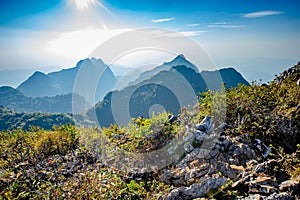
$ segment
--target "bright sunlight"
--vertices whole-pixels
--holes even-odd
[[[76,7],[80,9],[87,9],[92,5],[93,5],[97,4],[97,0],[72,0],[73,3],[75,3]]]

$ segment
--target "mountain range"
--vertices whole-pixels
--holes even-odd
[[[18,90],[8,86],[2,86],[0,89],[0,105],[6,108],[13,110],[17,112],[35,112],[58,113],[72,113],[72,101],[76,101],[76,103],[82,105],[81,107],[77,108],[77,111],[80,112],[84,111],[84,108],[90,107],[90,106],[83,97],[76,94],[72,94],[72,93],[53,96],[49,97],[50,96],[38,97],[30,97],[26,96]]]
[[[104,100],[99,102],[87,112],[87,115],[90,120],[98,122],[102,126],[108,126],[115,123],[122,125],[126,125],[130,121],[132,117],[144,117],[148,118],[152,116],[152,111],[167,111],[177,115],[182,107],[189,105],[194,105],[200,93],[209,89],[214,90],[220,89],[224,83],[228,88],[237,86],[239,84],[250,85],[234,68],[229,68],[208,72],[197,72],[194,67],[183,65],[172,65],[170,61],[167,65],[163,65],[141,74],[135,84],[131,84],[123,89],[110,92],[104,98]],[[181,54],[174,59],[174,63],[179,64],[178,60],[185,61],[185,59]]]
[[[99,101],[104,97],[106,93],[113,89],[116,83],[116,78],[113,73],[108,66],[104,64],[101,59],[90,58],[92,59],[85,59],[78,62],[75,67],[47,74],[37,71],[26,80],[16,88],[26,96],[32,97],[36,97],[53,96],[72,93],[74,89],[74,84],[76,84],[77,78],[79,73],[85,73],[85,79],[80,81],[85,83],[89,83],[94,75],[101,75],[100,81],[97,76],[97,86],[94,98],[95,101]],[[85,91],[82,90],[83,94],[78,94],[86,97]]]
[[[118,89],[114,89],[118,80],[109,67],[100,59],[91,58],[82,60],[77,63],[75,67],[46,74],[37,71],[15,89],[10,87],[0,87],[0,105],[18,112],[46,112],[51,113],[58,112],[69,113],[73,111],[72,103],[76,102],[75,107],[77,113],[82,113],[84,110],[88,120],[98,122],[102,126],[108,126],[114,123],[126,125],[132,117],[151,117],[152,112],[165,111],[171,112],[177,114],[181,108],[187,105],[193,105],[200,93],[208,89],[215,90],[219,89],[223,83],[229,88],[241,84],[250,85],[234,68],[229,68],[212,71],[205,71],[199,72],[198,67],[189,61],[182,55],[179,55],[172,60],[147,71],[142,72],[129,82]]]

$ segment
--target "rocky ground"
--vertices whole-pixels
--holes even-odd
[[[216,143],[211,150],[203,148],[194,148],[191,152],[187,153],[183,159],[170,169],[163,170],[161,177],[162,181],[175,186],[169,194],[165,195],[162,199],[170,200],[181,199],[191,199],[205,197],[213,197],[222,199],[226,198],[251,199],[292,199],[299,198],[299,179],[290,179],[289,175],[282,170],[282,160],[267,159],[271,152],[269,148],[259,140],[250,141],[242,137],[231,137],[221,134]],[[202,143],[204,139],[196,136],[193,143]],[[207,134],[205,139],[209,139],[209,134]],[[198,130],[195,135],[199,134]]]

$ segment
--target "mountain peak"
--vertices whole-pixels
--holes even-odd
[[[174,59],[169,62],[165,62],[165,64],[168,64],[176,62],[189,62],[185,57],[183,54],[178,54],[180,55],[177,55]]]
[[[182,54],[178,54],[180,55],[177,55],[174,59],[169,62],[167,62],[163,63],[163,65],[171,67],[176,66],[185,66],[194,70],[197,72],[199,72],[197,67],[192,63],[186,59],[186,57]]]
[[[178,59],[182,59],[186,60],[185,56],[182,54],[181,54],[177,55],[177,56],[174,60]]]
[[[80,68],[81,65],[85,64],[100,65],[98,66],[105,65],[105,64],[101,59],[97,59],[93,57],[91,58],[86,58],[81,60],[77,62],[76,67],[76,68]]]
[[[34,74],[31,75],[31,77],[44,76],[48,76],[44,73],[39,71],[35,71]]]

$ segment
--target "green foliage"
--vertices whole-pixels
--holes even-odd
[[[234,127],[231,131],[231,133],[238,134],[248,133],[251,137],[261,139],[268,144],[272,144],[277,147],[280,146],[284,147],[289,152],[294,151],[299,140],[299,129],[300,115],[299,111],[300,103],[300,91],[293,80],[287,78],[283,83],[279,84],[272,82],[270,84],[262,86],[253,83],[251,86],[245,86],[241,85],[237,88],[234,88],[229,91],[227,97],[227,117],[226,121]]]
[[[39,112],[58,113],[56,112],[68,113],[72,112],[72,101],[75,97],[77,103],[81,105],[88,105],[84,98],[76,94],[72,94],[72,93],[53,96],[36,97],[32,97],[26,96],[18,90],[7,86],[2,86],[4,87],[0,87],[0,105],[15,111],[18,112]]]
[[[79,139],[76,133],[76,129],[75,127],[70,125],[66,125],[55,129],[54,131],[38,131],[36,134],[35,139],[33,142],[34,147],[36,151],[39,155],[43,155],[43,157],[47,157],[53,155],[59,154],[60,155],[64,155],[72,150],[72,149],[75,150],[78,144]]]
[[[56,127],[51,131],[47,131],[39,128],[33,128],[29,131],[17,130],[13,131],[1,132],[0,143],[0,196],[6,199],[21,199],[25,198],[52,199],[60,198],[73,199],[157,199],[161,194],[161,192],[168,191],[170,187],[156,180],[159,177],[154,177],[147,180],[139,181],[132,179],[128,180],[128,174],[104,166],[99,163],[91,164],[96,152],[92,152],[86,147],[91,145],[99,139],[99,129],[93,128],[77,128],[71,125]],[[74,163],[74,158],[87,167],[80,169],[72,176],[61,172],[69,170]]]
[[[104,128],[104,133],[108,136],[108,140],[120,149],[125,150],[129,152],[146,152],[158,149],[162,147],[175,137],[178,131],[179,127],[179,123],[170,124],[168,121],[168,113],[161,113],[163,114],[154,115],[154,113],[150,119],[138,118],[137,119],[133,118],[131,123],[126,126],[122,127],[118,127],[117,125],[111,125],[110,128]]]
[[[20,113],[1,107],[0,110],[0,131],[5,130],[12,130],[19,129],[28,130],[32,127],[40,127],[47,130],[51,130],[53,126],[59,126],[67,124],[75,124],[73,118],[74,117],[70,114],[64,114],[34,113]]]

